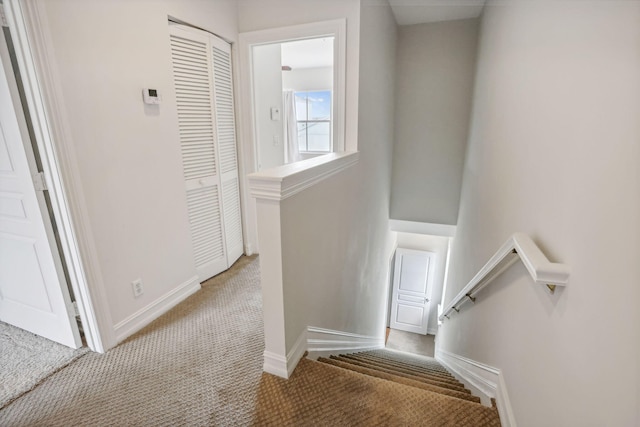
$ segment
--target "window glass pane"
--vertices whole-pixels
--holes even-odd
[[[307,132],[308,136],[308,151],[313,151],[330,152],[330,122],[313,122],[308,124],[308,128]]]
[[[296,116],[297,120],[307,120],[307,92],[295,92],[295,98]]]
[[[298,133],[298,137],[299,151],[307,151],[307,123],[305,122],[299,122],[297,123]]]
[[[331,120],[331,91],[319,91],[317,92],[308,92],[308,113],[309,115],[308,120]]]

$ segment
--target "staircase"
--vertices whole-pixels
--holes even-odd
[[[365,352],[320,358],[316,361],[303,358],[288,381],[268,375],[262,377],[255,421],[256,425],[325,426],[396,426],[415,425],[439,427],[445,426],[468,427],[501,426],[496,408],[481,405],[479,397],[474,396],[441,365],[435,359],[389,350],[374,350]]]

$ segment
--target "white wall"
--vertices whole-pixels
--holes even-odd
[[[254,110],[258,155],[258,166],[259,170],[280,166],[285,163],[284,152],[284,132],[282,116],[283,112],[281,49],[280,44],[254,46],[252,50],[254,71],[253,75],[254,101]],[[280,120],[272,120],[271,110],[274,106],[280,110]]]
[[[477,41],[478,19],[470,19],[399,27],[397,54],[398,69],[396,91],[395,139],[390,218],[395,219],[431,223],[456,224],[457,219],[473,87]]]
[[[428,323],[428,333],[434,335],[437,333],[437,305],[441,302],[446,269],[447,254],[449,242],[449,237],[422,235],[420,234],[397,232],[397,242],[398,248],[410,249],[426,251],[435,253],[435,260],[433,265],[434,271],[429,318]]]
[[[475,97],[456,239],[452,253],[448,302],[512,233],[519,230],[530,234],[552,261],[568,263],[572,268],[569,286],[550,295],[543,286],[534,284],[520,262],[509,269],[506,274],[479,295],[475,305],[467,305],[442,326],[439,345],[446,350],[502,369],[518,426],[638,426],[640,340],[637,302],[640,297],[640,178],[638,164],[640,157],[640,2],[495,2],[486,8],[482,22]]]
[[[283,88],[296,91],[306,91],[329,90],[333,89],[333,67],[319,67],[315,68],[306,68],[294,69],[290,71],[282,71],[282,80]]]
[[[393,93],[395,67],[394,58],[396,26],[389,7],[362,6],[361,16],[360,79],[358,146],[361,158],[356,165],[282,202],[282,254],[287,351],[307,325],[380,337],[384,335],[388,263],[393,241],[387,227],[393,133]],[[368,71],[373,69],[380,71],[374,74]],[[349,57],[351,63],[358,58]]]
[[[168,35],[168,14],[235,41],[237,34],[235,1],[204,2],[197,0],[139,0],[135,1],[59,0],[40,2],[50,27],[50,37],[64,100],[64,111],[69,119],[71,144],[77,158],[82,188],[101,272],[110,313],[114,323],[118,323],[172,291],[179,285],[196,275],[186,206]],[[158,88],[164,100],[159,107],[144,108],[140,91],[146,87]],[[143,279],[145,294],[134,300],[130,282],[137,278]]]

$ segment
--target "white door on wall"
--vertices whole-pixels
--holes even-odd
[[[170,24],[170,39],[179,128],[188,210],[196,265],[199,278],[203,281],[225,270],[235,262],[243,252],[238,168],[237,162],[231,60],[231,49],[228,43],[206,32],[175,24]]]
[[[422,334],[426,334],[427,332],[433,276],[434,253],[407,249],[397,248],[394,273],[390,328]]]
[[[73,348],[80,348],[81,341],[76,321],[57,248],[43,193],[35,188],[32,173],[36,170],[34,157],[27,133],[22,108],[11,100],[19,99],[4,37],[0,31],[0,320]]]

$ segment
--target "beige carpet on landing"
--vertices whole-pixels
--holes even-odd
[[[263,334],[258,258],[243,257],[228,271],[203,284],[203,289],[157,320],[148,327],[105,354],[87,354],[46,379],[32,391],[19,398],[0,411],[0,426],[44,425],[49,426],[163,426],[186,425],[246,425],[251,423],[262,368]]]
[[[228,271],[204,283],[201,290],[138,333],[105,354],[89,353],[48,377],[32,390],[0,410],[0,426],[366,426],[499,427],[497,411],[482,405],[435,361],[421,361],[415,366],[414,356],[380,350],[326,359],[323,363],[302,359],[289,381],[262,372],[264,343],[258,258],[243,257]]]
[[[75,350],[0,321],[0,409],[38,384],[42,380],[65,366],[88,351],[86,347]]]
[[[390,349],[398,350],[410,353],[433,357],[435,352],[435,343],[433,335],[423,335],[394,329],[390,329],[389,336],[385,346]]]

